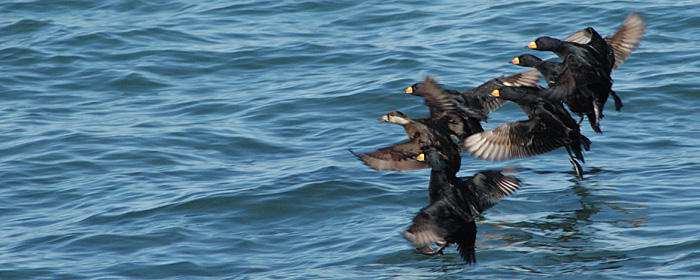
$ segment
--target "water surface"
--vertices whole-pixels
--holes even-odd
[[[0,4],[0,138],[0,224],[0,279],[314,279],[555,278],[626,279],[695,278],[700,272],[700,231],[698,178],[700,153],[700,99],[697,78],[700,73],[700,9],[694,1],[592,1],[575,4],[564,1],[435,1],[211,1],[193,4],[189,1],[6,1]],[[517,73],[525,69],[506,63],[517,55],[530,52],[522,47],[538,36],[563,37],[590,25],[603,34],[613,33],[629,12],[641,12],[649,26],[641,45],[614,75],[614,89],[626,104],[620,113],[608,106],[599,136],[586,125],[582,130],[594,143],[586,156],[585,181],[576,180],[564,150],[521,160],[486,162],[464,156],[460,176],[470,176],[478,170],[517,167],[524,187],[485,213],[478,222],[477,265],[464,265],[453,248],[436,257],[418,256],[400,234],[419,209],[427,205],[428,170],[401,173],[371,171],[346,150],[369,151],[406,140],[402,127],[374,120],[389,111],[400,110],[415,118],[428,114],[421,100],[400,92],[429,73],[450,89],[466,90],[497,76]],[[512,103],[494,112],[486,128],[525,118]],[[536,53],[551,60],[554,55]]]

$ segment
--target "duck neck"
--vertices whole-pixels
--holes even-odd
[[[429,199],[431,203],[439,199],[443,196],[444,191],[448,189],[453,187],[452,183],[456,177],[454,173],[449,172],[444,169],[433,169],[431,172],[428,192],[429,194]]]

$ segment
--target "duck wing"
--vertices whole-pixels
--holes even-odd
[[[477,173],[467,181],[463,182],[468,190],[468,193],[474,197],[472,202],[479,214],[495,205],[497,203],[503,198],[515,192],[520,187],[520,181],[516,178],[506,175],[503,171],[491,170],[485,170]]]
[[[627,16],[623,23],[617,31],[612,37],[606,37],[605,39],[612,49],[615,56],[615,62],[612,70],[618,69],[638,46],[644,33],[645,23],[639,14],[632,13]]]
[[[495,129],[474,134],[466,139],[462,145],[464,150],[473,156],[482,159],[496,161],[518,158],[530,157],[552,151],[565,145],[566,141],[566,128],[560,123],[546,122],[539,118],[534,118],[529,120],[503,124]]]
[[[421,169],[430,168],[429,164],[416,160],[415,157],[423,152],[420,144],[416,141],[412,141],[396,144],[388,147],[382,148],[377,151],[368,153],[357,154],[352,151],[349,151],[356,156],[366,165],[375,170],[409,171]]]

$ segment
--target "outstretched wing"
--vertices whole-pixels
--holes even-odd
[[[624,62],[638,46],[644,32],[645,24],[643,20],[639,14],[633,13],[626,17],[623,23],[617,31],[612,37],[606,37],[607,42],[613,50],[615,57],[615,63],[612,70],[614,70],[621,66]]]
[[[388,147],[382,148],[377,151],[368,153],[357,154],[352,151],[349,151],[356,156],[366,165],[375,170],[385,170],[402,171],[400,172],[429,168],[430,166],[425,162],[419,161],[414,158],[422,152],[421,147],[415,140],[397,144]]]
[[[464,150],[473,156],[482,159],[495,161],[519,158],[529,157],[549,152],[563,146],[565,142],[563,135],[563,131],[556,130],[550,127],[539,119],[533,119],[504,124],[495,129],[474,134],[466,139],[463,144]]]
[[[474,205],[479,214],[490,208],[497,203],[503,198],[515,192],[520,187],[520,181],[516,178],[506,175],[504,171],[492,170],[486,170],[478,173],[465,182],[470,194],[474,197]]]

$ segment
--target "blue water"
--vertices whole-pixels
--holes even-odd
[[[584,1],[576,5],[565,1],[259,1],[163,1],[157,0],[9,1],[0,4],[0,279],[350,279],[553,278],[626,279],[696,278],[700,273],[700,123],[700,8],[695,1]],[[374,120],[394,109],[417,118],[428,114],[420,99],[400,92],[429,73],[447,87],[463,91],[494,77],[526,70],[507,63],[536,37],[547,35],[561,38],[590,25],[603,34],[612,33],[631,11],[641,12],[648,26],[640,47],[613,75],[616,90],[626,106],[618,113],[609,102],[602,124],[604,135],[597,135],[586,125],[581,130],[594,142],[584,165],[586,179],[578,182],[563,150],[526,159],[490,163],[465,156],[459,176],[469,176],[480,170],[515,167],[523,188],[485,213],[478,222],[477,265],[464,265],[453,247],[440,256],[429,257],[415,254],[400,234],[418,210],[427,205],[428,169],[403,173],[371,171],[346,150],[365,152],[406,140],[402,127]],[[492,114],[487,129],[525,117],[517,107],[510,103]]]

